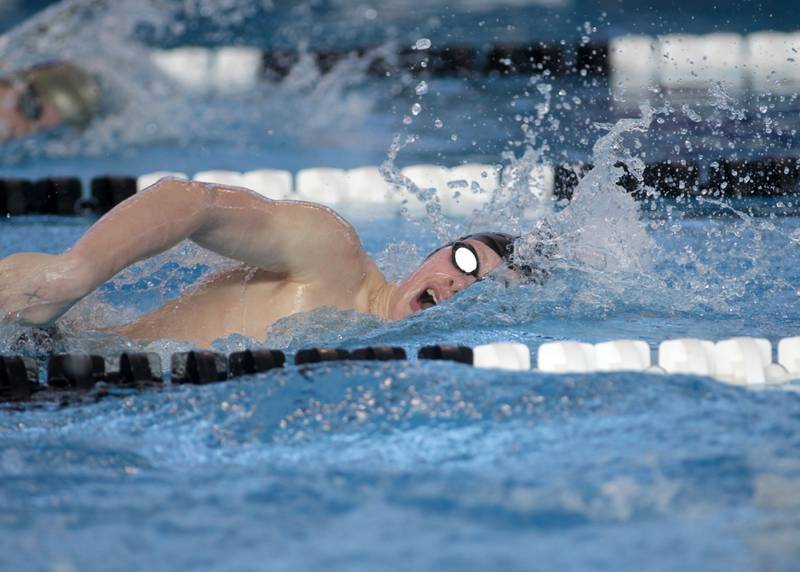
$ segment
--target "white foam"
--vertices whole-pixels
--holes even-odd
[[[540,371],[550,373],[583,373],[595,371],[595,348],[591,344],[572,341],[563,341],[559,342],[548,342],[540,345],[537,352],[537,367]]]
[[[706,89],[720,82],[730,89],[740,89],[744,87],[745,75],[745,61],[746,53],[744,40],[739,34],[725,33],[715,33],[704,35],[673,34],[660,37],[660,48],[659,69],[660,83],[667,88]]]
[[[643,371],[651,366],[650,349],[646,342],[637,340],[617,340],[595,344],[595,353],[597,371]]]
[[[668,373],[714,376],[714,343],[706,340],[683,338],[664,341],[659,345],[658,356],[659,365]]]

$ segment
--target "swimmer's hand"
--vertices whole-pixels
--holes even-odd
[[[86,265],[69,255],[51,255],[39,253],[17,253],[0,260],[0,321],[11,321],[33,326],[46,326],[51,324],[75,303],[91,291],[93,285]]]

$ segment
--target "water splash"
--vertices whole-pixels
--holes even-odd
[[[599,276],[617,272],[642,272],[652,267],[654,246],[640,219],[640,206],[618,183],[623,176],[633,176],[638,183],[643,181],[644,162],[631,151],[625,140],[632,135],[647,132],[655,113],[651,108],[644,107],[640,118],[621,119],[608,132],[595,143],[593,150],[594,168],[587,172],[580,181],[568,206],[561,211],[546,218],[548,226],[556,236],[561,237],[558,246],[560,263],[568,267],[594,273]],[[521,244],[523,254],[532,247],[530,237]]]

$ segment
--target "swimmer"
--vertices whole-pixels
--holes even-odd
[[[62,62],[54,62],[35,66],[14,74],[6,78],[0,78],[0,142],[24,137],[34,133],[54,128],[63,125],[69,125],[79,128],[84,128],[99,111],[101,95],[99,83],[92,75],[75,65]]]
[[[397,320],[444,302],[501,266],[510,268],[514,237],[500,233],[471,234],[436,250],[415,271],[399,283],[389,283],[364,250],[354,228],[331,209],[314,203],[269,200],[247,189],[165,178],[115,207],[88,230],[80,240],[64,254],[16,253],[0,261],[0,315],[6,320],[39,327],[50,325],[73,305],[129,265],[164,251],[186,239],[242,264],[215,274],[174,300],[114,332],[133,339],[176,339],[207,347],[213,340],[235,333],[262,339],[268,327],[285,316],[326,306],[369,313],[385,320]]]

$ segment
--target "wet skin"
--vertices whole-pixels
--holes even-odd
[[[435,254],[403,281],[397,284],[388,283],[374,264],[368,264],[369,283],[376,285],[353,296],[332,284],[291,281],[265,270],[242,266],[215,274],[190,291],[130,324],[114,331],[130,338],[164,338],[190,340],[206,345],[225,333],[237,333],[261,339],[269,326],[285,316],[326,306],[375,314],[390,320],[397,320],[445,301],[477,281],[475,277],[464,274],[452,265],[451,247],[446,247]],[[477,241],[471,241],[481,259],[481,276],[490,272],[501,260],[491,249]],[[381,311],[381,304],[387,304],[388,312]]]
[[[186,238],[243,264],[212,276],[176,299],[114,332],[137,339],[170,338],[207,346],[215,339],[236,333],[263,339],[266,331],[275,321],[292,314],[326,306],[369,313],[387,320],[397,320],[446,300],[476,282],[477,278],[454,267],[450,245],[437,251],[400,283],[389,283],[364,250],[353,227],[332,210],[317,204],[288,201],[271,201],[244,189],[171,179],[164,179],[118,206],[99,220],[66,254],[54,256],[37,253],[18,253],[0,261],[0,308],[5,319],[38,326],[49,325],[82,298],[129,265],[164,251]],[[480,241],[469,240],[479,259],[478,279],[491,272],[500,262],[500,257]]]

